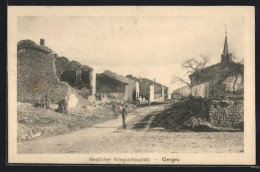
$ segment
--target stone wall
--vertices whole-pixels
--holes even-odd
[[[46,52],[42,51],[38,51],[37,49],[24,48],[18,49],[17,56],[17,100],[23,102],[33,102],[38,101],[42,97],[47,94],[49,98],[52,102],[57,102],[62,99],[66,97],[70,88],[67,83],[60,82],[56,74],[55,62],[55,58],[53,53]]]
[[[211,100],[209,106],[209,122],[213,123],[212,124],[221,126],[238,127],[242,124],[243,124],[244,118],[244,101],[242,100],[225,100],[221,101],[215,100]]]
[[[161,97],[162,97],[162,86],[158,84],[154,84],[154,98],[157,99]]]
[[[94,99],[94,97],[96,90],[96,75],[93,68],[91,68],[76,61],[70,61],[65,57],[60,57],[56,56],[55,67],[56,65],[57,75],[61,81],[67,82],[68,84],[74,88],[81,90],[82,89],[86,89],[90,90],[89,95],[88,93],[88,98],[92,96]]]
[[[244,115],[244,101],[242,100],[215,100],[199,98],[190,98],[189,101],[189,106],[188,108],[192,110],[192,112],[196,114],[197,117],[204,119],[212,124],[216,126],[223,127],[230,127],[243,129]]]
[[[61,56],[63,57],[56,57],[55,64],[57,76],[58,76],[59,80],[61,80],[61,78],[62,74],[68,65],[69,64],[69,60],[65,57]]]
[[[140,85],[136,83],[139,83],[133,80],[128,83],[130,84],[125,85],[125,96],[124,100],[127,101],[132,101],[137,100],[137,92],[139,92],[139,86],[138,88],[136,87]]]
[[[149,91],[149,99],[148,100],[152,102],[154,102],[155,98],[154,97],[154,85],[150,85],[149,88],[150,86]]]

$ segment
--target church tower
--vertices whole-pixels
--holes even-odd
[[[231,55],[228,51],[228,47],[227,36],[227,31],[225,31],[225,36],[224,47],[223,52],[221,56],[221,62],[232,61]]]

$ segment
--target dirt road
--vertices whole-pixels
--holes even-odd
[[[157,112],[164,109],[166,105],[157,105],[155,106],[138,108],[127,115],[127,129],[123,129],[121,115],[119,118],[94,125],[92,127],[80,130],[72,133],[22,142],[18,142],[18,153],[136,153],[134,152],[142,153],[161,152],[159,153],[192,152],[243,152],[243,132],[214,132],[210,133],[180,132],[166,132],[161,130],[161,128],[150,130],[148,130],[153,118]],[[218,141],[222,139],[222,143]]]

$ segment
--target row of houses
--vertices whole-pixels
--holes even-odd
[[[146,78],[137,78],[131,75],[123,76],[119,75],[108,70],[107,70],[100,74],[97,74],[96,81],[96,88],[97,92],[96,95],[101,97],[102,100],[102,96],[105,96],[105,98],[116,99],[118,99],[126,101],[143,101],[158,102],[163,101],[167,99],[169,99],[168,87],[154,81],[150,80]]]
[[[93,68],[75,61],[71,61],[67,58],[62,56],[60,57],[53,51],[46,46],[44,39],[40,39],[40,45],[38,45],[32,41],[28,40],[23,40],[18,43],[18,87],[23,89],[21,97],[26,98],[31,91],[28,89],[32,84],[35,88],[31,99],[37,95],[41,95],[45,92],[49,94],[52,94],[58,90],[55,87],[60,84],[65,83],[77,90],[85,90],[86,97],[90,100],[101,99],[99,100],[114,99],[126,101],[148,101],[153,102],[158,101],[162,101],[169,98],[168,87],[149,79],[143,78],[137,78],[131,75],[126,76],[122,76],[107,70],[102,73],[96,74]],[[45,84],[34,85],[35,82],[44,82]],[[42,77],[37,76],[42,74]],[[37,72],[40,68],[42,70]],[[44,88],[40,88],[44,86]]]
[[[70,62],[67,58],[63,57],[56,57],[56,66],[57,74],[60,80],[68,83],[73,87],[77,87],[78,89],[87,88],[89,91],[88,99],[92,99],[92,100],[96,98],[100,100],[115,99],[127,101],[144,101],[157,102],[165,100],[170,98],[170,95],[168,91],[168,87],[154,81],[150,80],[146,78],[136,78],[131,75],[123,76],[107,70],[102,73],[95,73],[93,68],[79,63],[75,61]]]
[[[146,78],[136,78],[131,75],[123,76],[107,70],[102,73],[95,73],[93,68],[79,63],[75,61],[69,62],[67,58],[63,57],[56,57],[56,64],[57,74],[60,80],[68,83],[73,87],[80,89],[86,87],[89,91],[88,99],[96,98],[100,100],[114,99],[128,101],[143,101],[158,102],[163,101],[170,98],[169,96],[168,87],[154,81],[150,80]]]

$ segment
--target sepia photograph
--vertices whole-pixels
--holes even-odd
[[[9,104],[8,124],[9,130],[8,145],[9,161],[15,163],[113,164],[246,164],[255,164],[255,125],[254,80],[255,76],[254,55],[254,7],[151,7],[141,6],[119,7],[16,7],[9,7],[8,26],[8,54]]]

